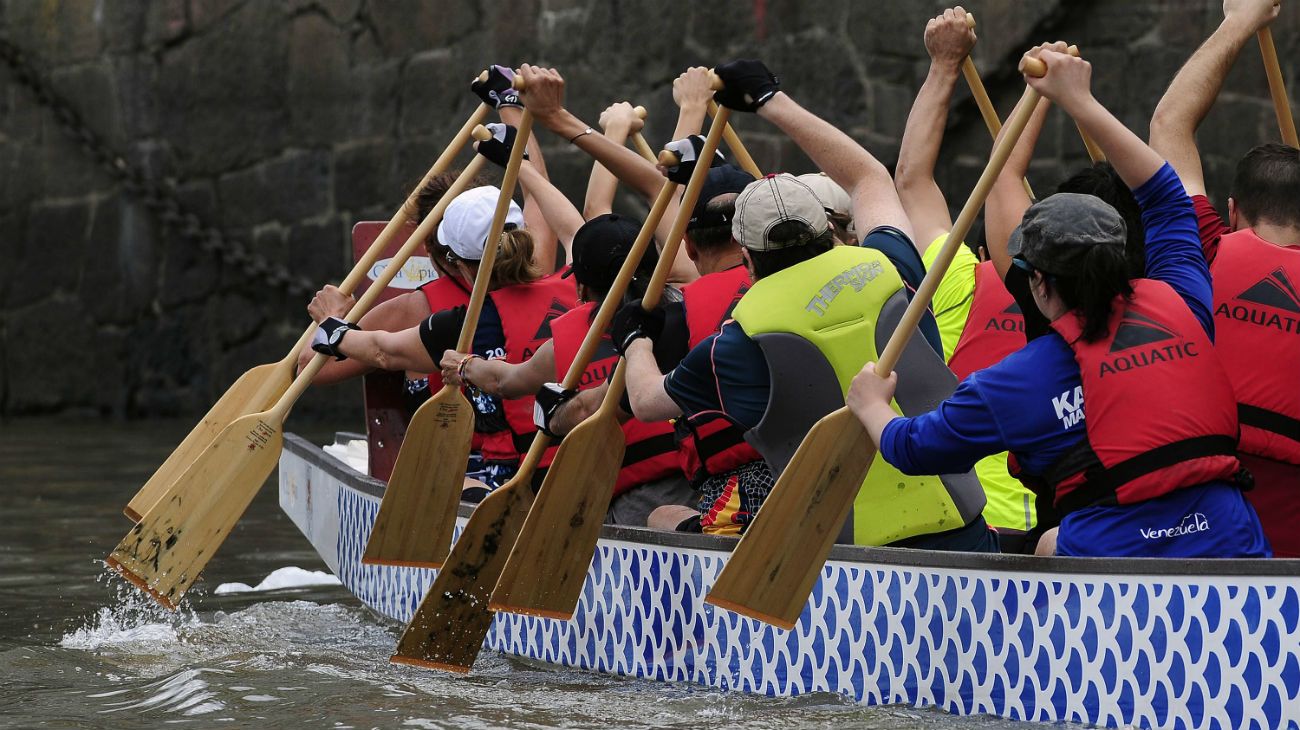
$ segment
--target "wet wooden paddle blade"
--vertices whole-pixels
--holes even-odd
[[[443,388],[416,411],[407,430],[362,559],[362,563],[437,568],[443,564],[450,546],[473,435],[474,417],[471,405],[457,388]]]
[[[491,598],[490,609],[566,620],[571,618],[580,596],[610,502],[626,448],[625,434],[612,410],[609,414],[599,413],[583,422],[563,439]]]
[[[476,508],[433,583],[401,637],[391,662],[462,673],[470,671],[481,649],[493,617],[489,607],[490,597],[534,499],[532,486],[516,478],[489,494]]]
[[[241,417],[231,423],[176,481],[165,497],[133,527],[107,558],[107,564],[167,608],[174,609],[226,537],[277,463],[283,442],[281,421],[264,412]]]
[[[742,538],[707,597],[706,602],[789,630],[799,617],[877,452],[860,421],[845,407],[820,419],[811,429]]]
[[[218,434],[239,417],[268,410],[288,388],[295,376],[292,363],[282,362],[261,365],[244,372],[209,410],[130,501],[123,511],[133,522],[139,522],[142,516],[155,506],[176,480],[203,452]]]

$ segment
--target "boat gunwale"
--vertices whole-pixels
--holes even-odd
[[[830,555],[830,560],[866,567],[873,565],[950,570],[977,570],[1005,573],[1009,580],[1020,574],[1065,574],[1233,577],[1300,577],[1300,559],[1211,559],[1040,557],[1021,555],[931,551],[922,549],[835,545]],[[718,553],[731,553],[738,541],[734,538],[693,533],[681,533],[626,526],[604,525],[600,538],[657,547],[687,549]],[[357,472],[310,441],[294,433],[285,433],[284,448],[340,480],[345,486],[381,499],[386,486],[383,481]],[[458,516],[468,518],[475,508],[474,504],[460,502]]]

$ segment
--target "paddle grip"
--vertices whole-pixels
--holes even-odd
[[[1034,89],[1027,87],[1020,102],[1009,119],[1001,139],[994,147],[990,159],[953,226],[940,251],[891,336],[876,365],[876,373],[882,378],[887,377],[897,364],[903,350],[918,326],[940,283],[985,201],[992,186],[1033,113],[1040,95]],[[1022,71],[1029,60],[1040,61],[1026,57],[1022,62]],[[1024,71],[1028,75],[1035,75],[1031,69]]]
[[[653,149],[647,142],[642,134],[638,131],[633,133],[631,137],[635,148],[640,155],[653,164],[658,163]],[[634,112],[638,118],[643,120],[647,118],[647,111],[645,107],[639,105],[634,108]]]
[[[1297,137],[1297,132],[1276,50],[1270,28],[1264,27],[1257,32],[1257,38],[1267,76],[1268,83],[1283,142],[1291,147],[1300,147],[1300,141]]]

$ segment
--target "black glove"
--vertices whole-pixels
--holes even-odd
[[[661,306],[648,311],[644,310],[639,299],[624,305],[615,315],[611,324],[610,333],[614,347],[619,354],[625,356],[628,348],[635,340],[645,337],[655,341],[662,333],[666,314]]]
[[[684,185],[688,183],[696,167],[697,162],[705,143],[705,137],[701,135],[692,135],[684,139],[673,141],[665,145],[665,149],[675,154],[679,161],[676,165],[666,168],[666,175],[670,181]],[[710,167],[725,164],[726,159],[721,152],[715,150]]]
[[[735,111],[748,112],[755,112],[780,90],[778,77],[774,74],[758,59],[741,59],[717,66],[713,70],[724,84],[725,88],[715,92],[714,98],[717,103]]]
[[[312,349],[316,352],[333,356],[340,361],[346,359],[345,355],[340,352],[338,348],[345,334],[350,330],[361,330],[359,326],[338,318],[331,316],[320,322],[312,338]]]
[[[500,123],[493,123],[485,126],[494,135],[490,139],[477,142],[475,150],[489,161],[503,168],[506,167],[517,136],[517,131],[515,127]],[[529,159],[526,151],[522,159]]]
[[[534,412],[534,424],[544,433],[554,438],[563,437],[551,430],[551,425],[555,415],[562,406],[576,396],[577,391],[572,389],[564,389],[560,383],[545,383],[536,394]]]
[[[488,68],[488,77],[487,81],[474,80],[471,85],[471,90],[487,104],[496,109],[507,107],[523,108],[517,91],[513,87],[514,71],[506,66],[495,65]]]

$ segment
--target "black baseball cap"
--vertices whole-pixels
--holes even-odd
[[[1091,248],[1100,245],[1116,246],[1122,251],[1126,245],[1127,233],[1125,221],[1115,208],[1096,196],[1077,193],[1056,193],[1033,205],[1026,211],[1021,223],[1012,233],[1008,242],[1008,253],[1014,258],[1023,259],[1035,268],[1048,274],[1067,276],[1076,271]]]
[[[710,212],[706,210],[708,203],[718,196],[730,193],[740,193],[744,188],[755,180],[753,176],[735,165],[727,164],[711,166],[686,228],[687,232],[696,229],[729,225],[733,215],[721,212]]]
[[[575,234],[572,244],[573,259],[569,269],[562,276],[576,276],[577,282],[602,294],[609,291],[640,232],[641,224],[618,214],[610,213],[595,217],[583,224]],[[637,268],[637,274],[652,274],[658,259],[656,248],[652,245],[647,248]]]

